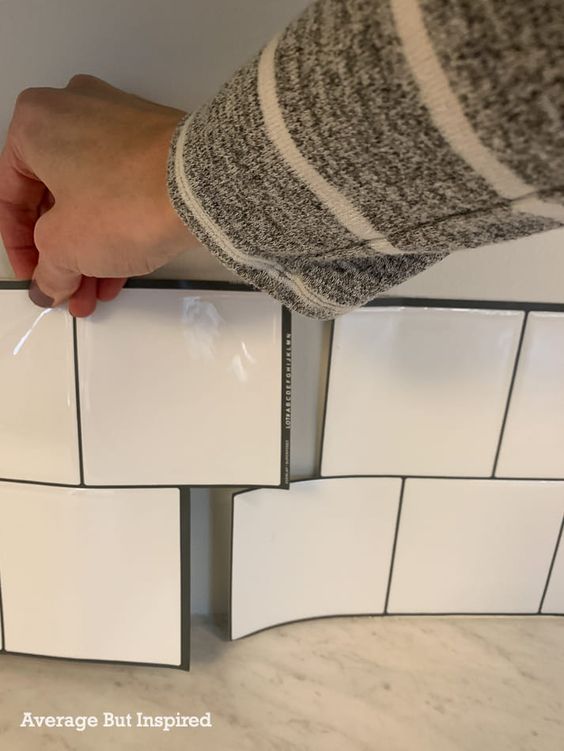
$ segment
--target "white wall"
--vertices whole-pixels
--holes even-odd
[[[142,96],[189,111],[204,102],[230,74],[308,3],[304,0],[77,0],[0,0],[0,140],[5,136],[15,96],[26,86],[62,86],[76,72],[89,72]],[[552,301],[564,301],[564,231],[558,231],[492,248],[461,252],[388,293],[415,296]],[[294,322],[293,477],[305,477],[315,473],[319,435],[319,385],[323,383],[328,325],[296,316]],[[229,504],[225,494],[213,493],[212,505],[205,490],[195,492],[193,502],[193,605],[195,612],[220,611],[225,608],[228,529],[227,519]],[[230,279],[230,275],[203,249],[187,254],[157,274],[170,277]],[[0,246],[0,278],[12,276]]]

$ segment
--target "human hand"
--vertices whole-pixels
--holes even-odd
[[[89,315],[96,308],[96,300],[112,300],[120,291],[127,277],[151,272],[194,244],[195,240],[173,209],[167,192],[167,163],[169,146],[175,127],[185,112],[162,106],[123,92],[92,76],[79,75],[72,78],[66,88],[34,88],[25,90],[18,98],[4,148],[0,156],[0,232],[16,276],[21,279],[32,279],[29,296],[39,305],[49,307],[69,300],[69,311],[76,316]]]

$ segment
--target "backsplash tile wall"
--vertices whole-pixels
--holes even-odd
[[[289,493],[270,511],[273,499],[258,491],[233,497],[232,635],[233,639],[277,622],[303,617],[366,612],[366,603],[374,602],[371,614],[564,614],[564,306],[483,303],[380,300],[334,321],[319,479],[313,482],[317,507],[314,525],[304,492],[309,483],[293,483]],[[324,534],[335,503],[346,522],[331,531],[333,554],[326,571],[346,572],[353,591],[360,587],[364,609],[343,596],[342,581],[331,573],[312,582],[307,571],[327,557]],[[386,498],[375,484],[360,507],[354,485],[361,478],[366,482],[402,482],[395,525],[376,516]],[[265,565],[287,584],[268,591],[250,571]],[[333,485],[337,481],[347,490],[334,499]],[[286,540],[285,531],[293,526],[301,532]],[[362,542],[367,528],[372,536],[372,547]],[[377,549],[382,553],[376,563],[372,551]],[[383,605],[382,583],[388,582]],[[297,608],[294,598],[308,605]]]
[[[284,354],[286,332],[281,307],[257,292],[128,289],[117,304],[74,326],[62,311],[29,312],[25,291],[3,290],[0,305],[8,306],[4,321],[24,321],[1,331],[6,363],[0,377],[5,402],[0,437],[7,447],[0,459],[7,478],[25,482],[0,486],[0,514],[5,513],[0,550],[4,650],[84,658],[177,664],[185,632],[156,641],[125,642],[119,623],[101,616],[118,609],[118,583],[135,594],[122,622],[138,621],[152,587],[170,575],[158,566],[137,583],[126,550],[142,549],[149,527],[117,534],[140,493],[166,490],[162,485],[268,485],[234,499],[231,633],[234,638],[289,620],[348,613],[564,613],[564,557],[562,537],[564,510],[564,392],[564,309],[498,304],[375,304],[335,321],[326,405],[321,478],[292,484],[290,491],[276,489],[285,485]],[[153,633],[167,633],[180,599],[159,609],[168,624],[155,625]],[[171,549],[178,550],[179,518],[166,534],[158,529],[166,514],[153,526],[159,539],[177,538]],[[32,519],[30,541],[41,556],[33,558],[23,537],[26,506]],[[115,520],[104,520],[104,493],[115,499]],[[99,538],[90,546],[75,548],[89,527]],[[81,602],[77,584],[86,579],[91,597]],[[107,548],[107,566],[94,575],[100,551]],[[96,587],[112,569],[121,573],[106,587]],[[31,558],[50,562],[40,572],[25,563]],[[54,528],[48,511],[61,508]],[[96,490],[88,485],[116,486],[117,490]],[[187,559],[175,563],[176,577]],[[166,568],[167,555],[155,554]],[[65,487],[38,485],[49,481]]]
[[[111,487],[123,485],[284,486],[287,481],[289,430],[282,413],[285,384],[288,319],[281,306],[265,294],[249,291],[198,288],[133,288],[124,290],[114,305],[101,307],[93,317],[75,322],[63,309],[38,311],[22,288],[0,290],[0,479]]]
[[[282,487],[288,483],[289,425],[287,417],[291,345],[288,313],[270,297],[240,286],[136,281],[110,306],[102,306],[90,319],[74,321],[64,310],[35,308],[21,283],[2,283],[0,299],[0,652],[189,668],[190,548],[188,486],[236,484]]]

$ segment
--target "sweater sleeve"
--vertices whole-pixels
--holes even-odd
[[[211,101],[179,123],[171,144],[168,169],[169,196],[184,224],[241,279],[267,292],[295,311],[318,318],[332,318],[360,305],[456,251],[541,232],[564,225],[564,4],[557,0],[318,0],[233,76]]]

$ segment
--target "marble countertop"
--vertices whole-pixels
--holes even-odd
[[[116,749],[194,749],[198,751],[366,751],[562,751],[564,747],[564,620],[560,618],[393,618],[333,618],[287,625],[231,643],[223,641],[222,630],[202,619],[195,620],[192,638],[192,673],[164,669],[106,665],[13,656],[0,657],[0,748],[12,751]],[[89,715],[103,718],[104,711],[124,716],[141,712],[147,715],[200,715],[211,711],[212,727],[162,729],[95,727],[82,732],[69,728],[20,728],[24,711],[37,715]]]

